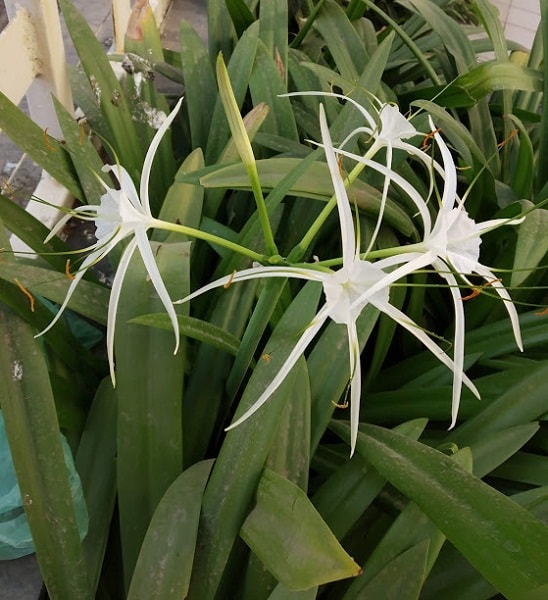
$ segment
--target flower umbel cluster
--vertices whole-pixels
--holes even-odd
[[[325,302],[297,342],[279,371],[253,405],[226,429],[236,427],[256,412],[274,393],[328,319],[347,327],[349,353],[351,456],[355,448],[359,423],[361,388],[361,363],[356,321],[365,307],[370,304],[394,320],[412,334],[439,360],[453,372],[452,428],[456,421],[463,382],[478,399],[480,393],[464,372],[464,315],[456,275],[468,282],[467,275],[477,273],[489,280],[495,279],[490,270],[479,263],[479,250],[482,232],[509,222],[500,220],[477,224],[469,217],[457,195],[456,168],[448,148],[432,124],[432,132],[443,156],[443,167],[421,150],[402,140],[419,134],[393,105],[381,105],[378,116],[379,126],[367,111],[358,105],[367,122],[367,126],[354,130],[337,149],[332,142],[324,111],[320,105],[320,122],[323,146],[333,185],[340,226],[342,253],[342,267],[336,271],[322,270],[315,263],[308,266],[263,266],[259,264],[210,283],[178,302],[187,302],[212,289],[250,279],[276,277],[285,278],[289,277],[322,282]],[[449,284],[454,301],[456,320],[453,359],[418,325],[390,302],[390,287],[400,279],[427,266],[432,266]],[[363,258],[354,227],[351,207],[338,161],[338,156],[347,156],[366,167],[373,168],[384,176],[383,197],[378,222]],[[390,182],[401,187],[415,204],[424,230],[424,241],[411,247],[391,249],[386,257],[373,262],[367,258],[379,229]],[[399,148],[415,156],[432,170],[444,176],[445,186],[437,219],[432,227],[428,202],[406,181],[391,169],[392,148]],[[364,132],[373,136],[374,142],[365,156],[359,156],[346,151],[344,147],[350,138]],[[516,311],[504,287],[498,282],[494,287],[505,302],[512,321],[517,344],[522,347]],[[375,161],[374,156],[381,147],[388,148],[386,165]]]
[[[108,308],[107,345],[111,376],[115,382],[114,341],[116,314],[124,278],[134,251],[139,250],[151,280],[168,314],[175,333],[175,353],[179,344],[179,327],[173,304],[156,264],[147,234],[148,229],[159,228],[176,231],[220,245],[251,258],[254,266],[219,278],[176,302],[188,302],[210,290],[253,279],[292,278],[319,282],[323,285],[324,301],[313,319],[301,335],[279,370],[249,409],[227,428],[232,429],[257,412],[271,397],[329,319],[346,327],[349,355],[351,455],[355,448],[360,418],[361,378],[362,360],[356,322],[365,307],[371,305],[409,332],[453,373],[451,428],[456,424],[462,387],[466,385],[477,398],[478,390],[464,372],[465,318],[459,282],[471,286],[470,275],[480,276],[493,287],[508,311],[517,346],[523,349],[517,313],[506,289],[489,268],[480,262],[481,235],[487,231],[505,224],[517,224],[521,221],[497,219],[477,224],[468,214],[457,189],[457,170],[450,150],[431,120],[427,134],[420,133],[396,106],[373,99],[369,110],[349,98],[335,94],[325,94],[350,102],[363,116],[365,123],[355,129],[337,145],[332,139],[323,106],[320,105],[321,146],[324,150],[334,195],[307,235],[310,240],[323,224],[330,207],[337,209],[342,256],[335,269],[318,262],[307,264],[274,260],[206,232],[159,220],[151,214],[148,196],[150,171],[157,148],[180,107],[181,100],[156,134],[146,155],[138,193],[125,169],[120,164],[104,167],[118,180],[118,189],[106,187],[99,206],[82,206],[71,212],[49,235],[54,235],[71,216],[95,221],[97,239],[71,283],[59,313],[42,333],[49,330],[59,318],[87,269],[105,256],[123,239],[129,240],[116,271]],[[391,287],[408,276],[426,268],[434,270],[448,285],[453,302],[455,325],[451,354],[444,351],[425,330],[391,302]],[[382,223],[390,186],[396,186],[413,204],[422,238],[419,242],[380,251],[374,249]],[[373,231],[363,253],[347,189],[364,168],[373,170],[383,178],[381,203]],[[393,169],[394,151],[404,152],[422,165],[429,178],[427,197]],[[419,145],[424,134],[433,138],[441,163]],[[361,155],[352,150],[356,137],[365,135],[370,142],[367,151]],[[341,159],[351,160],[355,166],[348,178],[342,177]],[[439,206],[432,210],[438,180],[443,182],[439,194]],[[245,128],[233,126],[233,136],[245,136]],[[272,240],[267,239],[267,247],[276,248]],[[269,218],[264,209],[261,218]]]

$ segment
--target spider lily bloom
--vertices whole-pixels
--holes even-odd
[[[359,111],[366,121],[366,125],[360,126],[351,131],[338,146],[334,148],[335,152],[342,155],[346,155],[345,148],[350,141],[360,134],[366,134],[372,139],[372,143],[359,163],[363,166],[375,166],[372,161],[379,150],[386,148],[386,168],[382,171],[385,175],[380,205],[376,225],[371,237],[371,241],[366,253],[371,250],[381,226],[389,188],[391,182],[393,153],[393,149],[400,149],[417,158],[430,170],[432,158],[423,150],[404,140],[425,135],[418,131],[407,118],[403,116],[396,105],[389,103],[384,103],[371,93],[374,114],[350,97],[340,94],[328,92],[311,91],[313,92],[296,92],[285,94],[289,96],[298,95],[316,95],[334,97],[349,102]],[[381,169],[384,164],[377,163]]]
[[[479,262],[481,239],[481,235],[504,224],[516,225],[523,222],[523,218],[511,219],[496,219],[477,223],[468,215],[463,202],[457,195],[457,171],[451,154],[440,133],[433,133],[442,156],[445,175],[445,183],[439,211],[432,231],[426,234],[422,244],[426,251],[424,257],[428,259],[433,268],[448,282],[455,308],[455,330],[454,355],[456,365],[462,367],[464,360],[464,338],[465,334],[463,301],[453,271],[459,275],[464,282],[471,286],[467,275],[476,274],[482,277],[497,293],[504,303],[510,319],[517,346],[523,352],[523,347],[517,311],[508,292],[500,281],[489,268]],[[451,428],[456,424],[460,394],[458,376],[454,384]],[[456,369],[455,376],[459,375]]]
[[[450,368],[454,368],[453,361],[408,317],[389,303],[389,287],[398,277],[397,273],[385,273],[385,266],[393,266],[393,256],[374,263],[360,259],[360,248],[356,238],[351,210],[344,183],[341,176],[326,121],[323,106],[320,106],[320,123],[327,160],[334,188],[341,229],[342,249],[342,266],[338,271],[322,270],[316,266],[256,266],[216,280],[177,302],[186,302],[212,289],[245,280],[270,277],[293,278],[322,282],[326,301],[299,339],[275,377],[256,401],[245,413],[226,429],[232,429],[254,414],[275,392],[328,318],[347,327],[350,363],[350,394],[351,456],[354,451],[358,431],[361,387],[360,352],[356,321],[365,306],[370,304],[388,315],[410,331],[434,353],[439,360]],[[465,377],[465,383],[475,391],[473,384]]]
[[[170,318],[175,334],[175,354],[179,346],[179,329],[176,314],[170,297],[157,266],[147,235],[147,229],[163,224],[152,216],[149,201],[148,186],[153,159],[161,141],[180,108],[182,101],[182,97],[156,133],[146,154],[141,177],[139,194],[126,169],[119,165],[106,165],[102,171],[113,173],[119,184],[120,189],[113,189],[100,180],[106,190],[98,206],[93,205],[79,206],[63,217],[46,238],[45,243],[59,231],[74,216],[84,220],[95,221],[97,242],[84,250],[89,252],[72,280],[62,305],[52,321],[38,336],[42,335],[52,328],[59,319],[67,306],[78,284],[88,269],[106,256],[115,246],[128,237],[132,238],[124,250],[115,274],[109,301],[107,324],[107,349],[111,379],[115,384],[114,365],[114,338],[116,314],[123,281],[133,254],[138,248],[150,278]]]
[[[450,151],[431,121],[431,127],[443,161],[442,170],[436,162],[434,168],[444,179],[444,186],[438,213],[432,228],[425,220],[424,241],[395,250],[406,254],[397,254],[392,257],[392,265],[406,263],[394,271],[402,277],[430,265],[448,283],[455,310],[454,356],[451,429],[456,424],[463,380],[464,354],[465,322],[464,308],[456,275],[469,286],[473,287],[467,276],[474,274],[481,276],[496,292],[503,301],[509,316],[517,346],[523,351],[522,340],[517,312],[508,292],[493,272],[479,261],[482,234],[504,225],[516,225],[522,223],[524,218],[506,219],[497,219],[476,223],[468,214],[464,206],[464,200],[457,196],[457,171]],[[360,157],[353,156],[357,161]]]

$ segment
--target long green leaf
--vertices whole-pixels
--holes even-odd
[[[391,561],[382,569],[364,586],[357,589],[352,586],[344,596],[342,600],[358,600],[362,598],[384,598],[392,600],[418,600],[426,567],[429,550],[429,540],[425,539],[404,551]]]
[[[30,292],[41,295],[57,303],[62,303],[66,295],[69,286],[71,282],[64,273],[26,263],[22,261],[0,261],[0,278],[12,283],[17,279]],[[102,324],[106,323],[109,291],[104,286],[81,280],[67,307],[82,315]]]
[[[234,164],[218,168],[208,169],[184,176],[183,181],[193,182],[198,181],[206,188],[228,188],[250,190],[249,179],[242,164]],[[328,201],[332,194],[332,185],[326,163],[315,162],[308,169],[291,188],[288,193],[295,196]],[[257,167],[261,183],[264,190],[269,190],[275,188],[287,174],[297,167],[300,159],[286,158],[275,158],[257,161]],[[360,180],[356,180],[352,187],[352,199],[367,214],[377,214],[380,206],[380,192]],[[388,200],[384,213],[387,223],[395,227],[405,235],[411,235],[414,229],[413,223],[400,207]]]
[[[279,68],[263,42],[259,39],[255,57],[255,61],[249,82],[249,86],[254,106],[264,102],[269,106],[270,110],[263,126],[263,131],[284,137],[294,141],[299,139],[294,115],[289,98],[279,96],[287,92],[285,74],[280,73]]]
[[[332,474],[315,493],[312,499],[315,506],[338,539],[343,539],[378,495],[386,483],[386,479],[373,469],[361,456],[357,455],[348,460],[338,468]],[[416,440],[422,435],[427,423],[426,419],[419,419],[396,426],[395,431]]]
[[[293,590],[303,590],[337,580],[358,575],[361,569],[342,548],[329,528],[317,512],[304,492],[290,481],[266,468],[259,482],[255,506],[244,522],[240,534],[265,565],[282,584]]]
[[[308,485],[310,462],[310,382],[304,361],[301,361],[302,367],[302,375],[296,378],[291,402],[286,405],[281,419],[279,428],[267,458],[266,467],[270,470],[298,486],[306,492]],[[256,600],[263,591],[267,592],[274,591],[277,582],[275,577],[267,570],[254,552],[249,559],[243,587],[247,592],[247,596],[243,596],[244,600]]]
[[[164,63],[164,54],[160,34],[150,2],[134,3],[127,26],[124,43],[125,61],[129,68],[123,80],[125,93],[134,126],[142,148],[148,148],[162,121],[169,112],[169,106],[164,94],[159,91],[155,82],[156,65]],[[164,135],[156,151],[150,175],[149,188],[150,204],[154,214],[158,213],[175,172],[175,161],[172,144],[172,132],[170,128]]]
[[[120,161],[136,181],[141,168],[145,151],[137,136],[131,113],[122,88],[115,75],[107,58],[103,47],[93,33],[85,19],[77,10],[70,0],[60,0],[59,4],[70,35],[95,96],[96,103],[100,107],[102,115],[108,125],[111,136],[110,142],[114,147]]]
[[[117,478],[118,482],[118,498],[123,548],[124,570],[127,586],[130,582],[141,544],[156,506],[166,490],[182,471],[182,396],[185,354],[184,339],[177,355],[173,354],[174,341],[172,333],[153,328],[146,328],[127,322],[132,318],[159,309],[162,305],[146,275],[146,271],[141,258],[135,255],[126,274],[119,305],[115,341],[118,414]],[[184,297],[189,291],[189,242],[154,246],[158,267],[168,290],[173,298]],[[183,313],[189,309],[185,304],[177,308]]]
[[[477,600],[487,600],[496,596],[496,591],[470,564],[452,545],[446,544],[442,550],[430,576],[427,580],[421,594],[421,598],[425,600],[437,600],[441,597],[445,600],[460,600],[464,598],[473,598]],[[548,488],[537,488],[512,495],[512,500],[529,511],[542,521],[546,522],[548,517]],[[523,598],[528,597],[525,593]],[[538,600],[544,598],[540,596]]]
[[[291,373],[260,411],[237,428],[228,432],[222,446],[204,497],[200,539],[196,563],[197,567],[192,580],[189,598],[201,599],[214,596],[218,588],[232,547],[247,513],[248,507],[259,480],[269,450],[278,427],[285,404],[290,401],[293,379],[299,371],[298,363]],[[295,299],[278,324],[266,346],[266,351],[271,353],[269,362],[263,360],[258,363],[243,394],[236,416],[251,406],[275,375],[294,346],[300,331],[309,324],[314,315],[321,291],[319,286],[307,284]]]
[[[338,70],[342,77],[350,81],[357,81],[359,73],[369,58],[362,42],[352,24],[338,3],[333,0],[325,0],[314,22],[314,28],[318,30],[325,41],[334,59]]]
[[[183,19],[180,24],[181,56],[182,66],[185,83],[185,94],[188,110],[191,136],[193,148],[206,148],[209,138],[209,131],[214,122],[212,118],[217,94],[216,81],[207,50],[193,27]]]
[[[73,196],[81,199],[84,195],[69,155],[59,142],[53,139],[2,93],[0,91],[0,129],[37,163],[55,179],[70,191]]]
[[[257,22],[248,28],[235,47],[227,67],[233,93],[239,107],[242,107],[246,95],[258,45],[259,23]],[[205,154],[206,164],[215,164],[228,141],[230,136],[230,130],[220,98],[218,94],[211,122],[216,124],[211,130]],[[215,2],[210,2],[208,6],[209,15],[212,15],[212,7],[217,5],[219,1],[224,5],[224,1],[219,0]],[[210,33],[210,55],[215,61],[218,53],[211,54],[212,37]],[[225,51],[225,61],[228,55]]]
[[[288,53],[288,37],[287,33],[288,13],[288,3],[275,0],[262,0],[260,3],[260,12],[259,16],[260,30],[260,38],[263,42],[278,66],[282,79],[287,83]]]
[[[431,448],[392,432],[375,426],[363,426],[358,435],[357,450],[396,487],[418,505],[477,570],[510,600],[523,598],[525,594],[548,582],[548,527],[508,498],[457,466],[450,458]],[[341,423],[333,423],[332,428],[345,439],[349,439],[349,428]]]
[[[518,382],[507,390],[494,402],[487,407],[476,416],[448,434],[448,439],[459,445],[468,445],[484,438],[488,433],[505,429],[516,425],[525,424],[538,419],[548,411],[548,382],[546,378],[548,373],[548,361],[542,361]]]
[[[75,462],[81,481],[89,517],[88,533],[83,544],[90,581],[92,593],[96,592],[104,557],[116,500],[116,415],[117,411],[115,391],[109,378],[102,381],[97,391],[87,418],[75,458]]]
[[[170,486],[159,503],[146,534],[131,583],[127,600],[149,600],[153,598],[186,598],[190,582],[196,543],[202,496],[213,464],[212,459],[195,464],[183,472]]]
[[[548,103],[543,101],[541,111],[541,124],[539,134],[539,143],[536,173],[536,191],[543,189],[548,180]],[[548,97],[548,77],[546,77],[546,66],[548,62],[548,1],[540,0],[540,11],[541,17],[539,31],[542,44],[544,71],[545,74],[542,91],[544,100]]]
[[[223,329],[206,321],[183,315],[178,315],[179,330],[184,335],[208,344],[218,349],[233,355],[237,354],[239,349],[240,343],[238,339]],[[130,320],[129,322],[158,328],[167,331],[172,331],[172,326],[169,317],[166,313],[154,313],[156,314],[141,315]]]
[[[99,204],[101,196],[106,192],[100,182],[102,179],[106,184],[111,183],[106,175],[101,171],[103,163],[99,154],[86,133],[84,122],[79,126],[74,118],[57,99],[53,98],[56,113],[65,141],[65,146],[70,156],[85,196],[78,198],[84,203],[93,204]]]
[[[51,598],[78,598],[91,600],[92,596],[69,483],[54,400],[46,364],[39,342],[34,338],[29,326],[5,307],[0,304],[0,321],[2,325],[2,342],[0,346],[0,375],[3,385],[0,400],[8,438],[24,506],[42,575]]]
[[[435,562],[445,541],[445,536],[420,509],[415,503],[410,502],[400,513],[369,556],[364,565],[363,572],[351,585],[344,600],[357,599],[363,597],[376,597],[374,592],[382,581],[386,584],[404,588],[408,580],[414,581],[414,585],[406,592],[410,598],[416,598],[419,590]],[[412,561],[401,561],[400,556],[421,544],[425,544],[424,549],[424,564],[417,574],[411,567]],[[462,449],[450,458],[469,472],[472,468],[472,456],[469,449]]]
[[[548,210],[539,208],[527,214],[524,222],[519,226],[511,280],[511,287],[519,286],[537,267],[548,251]],[[528,202],[524,203],[526,209],[532,205]]]

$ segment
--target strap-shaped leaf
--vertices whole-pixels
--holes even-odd
[[[222,328],[203,320],[183,315],[178,315],[178,323],[181,334],[211,345],[212,346],[233,355],[237,355],[240,343],[237,338]],[[145,325],[168,331],[172,331],[172,325],[168,315],[165,313],[154,313],[136,317],[130,320],[131,323]]]
[[[477,570],[509,599],[519,599],[548,581],[548,527],[510,499],[461,468],[447,456],[431,448],[388,430],[370,425],[363,425],[359,432],[356,448],[387,480],[418,505]],[[349,427],[335,421],[331,429],[349,441]]]
[[[128,600],[146,600],[154,598],[186,598],[189,586],[196,544],[202,496],[213,464],[213,459],[197,463],[182,473],[168,489],[162,498],[154,514],[142,545],[129,591]]]
[[[2,383],[0,402],[18,481],[41,572],[51,598],[91,598],[89,583],[63,451],[55,404],[46,363],[39,344],[29,326],[4,306],[0,304],[0,321],[2,325],[2,342],[0,346],[0,379]]]
[[[258,486],[257,495],[257,503],[243,524],[240,535],[272,574],[289,589],[302,590],[333,581],[355,576],[360,573],[360,568],[344,550],[301,488],[269,469],[265,469]]]

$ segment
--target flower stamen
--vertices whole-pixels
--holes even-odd
[[[17,278],[13,278],[16,284],[20,290],[29,300],[31,312],[35,312],[35,300],[33,296],[23,285]]]
[[[518,132],[518,128],[514,128],[510,133],[507,138],[506,138],[499,143],[498,143],[496,148],[501,149],[510,141],[515,137]]]
[[[47,126],[44,130],[43,134],[44,138],[44,144],[49,151],[53,152],[57,151],[57,148],[50,143],[48,132],[48,128]]]
[[[71,260],[70,258],[66,260],[65,267],[65,274],[67,278],[67,279],[71,280],[71,281],[75,279],[75,275],[73,275],[70,271],[70,266]]]
[[[441,128],[438,128],[426,134],[422,142],[421,147],[422,150],[426,150],[429,146],[429,140],[431,140],[435,135],[436,134],[441,132]]]
[[[494,284],[503,281],[500,279],[494,279],[489,281],[488,281],[481,285],[476,287],[472,288],[472,292],[468,295],[461,298],[462,301],[470,300],[480,295],[485,288]]]
[[[231,286],[235,276],[237,272],[238,271],[234,270],[233,271],[229,277],[228,281],[222,286],[224,287],[222,288],[227,289]]]

